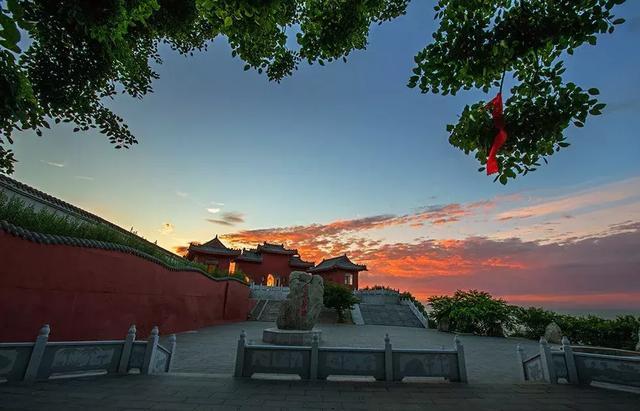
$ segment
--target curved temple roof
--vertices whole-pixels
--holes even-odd
[[[345,254],[341,256],[332,258],[324,260],[315,267],[310,269],[309,272],[314,273],[332,270],[335,269],[341,269],[347,271],[367,271],[366,265],[361,265],[353,263]]]
[[[193,245],[193,244],[189,246],[189,252],[194,252],[207,254],[218,255],[239,256],[241,252],[240,250],[228,248],[219,240],[217,234],[215,238],[201,245]]]

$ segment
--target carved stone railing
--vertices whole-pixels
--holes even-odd
[[[288,374],[297,375],[304,380],[326,379],[330,376],[365,376],[387,381],[400,381],[406,377],[439,377],[458,382],[467,382],[467,376],[463,346],[458,338],[454,338],[454,348],[449,350],[445,349],[428,350],[424,349],[393,349],[388,335],[386,335],[384,348],[319,347],[318,337],[314,337],[311,347],[297,346],[283,346],[250,344],[246,340],[246,336],[243,330],[238,342],[235,369],[235,376],[239,378],[249,378],[256,374]]]
[[[598,354],[577,351],[581,347],[572,347],[567,337],[563,337],[561,350],[552,350],[544,338],[540,338],[540,352],[523,360],[522,349],[519,345],[517,351],[523,381],[540,381],[555,384],[562,378],[571,384],[579,384],[588,385],[594,382],[599,382],[640,388],[640,355],[631,356]]]
[[[84,373],[94,372],[128,374],[130,370],[137,369],[143,374],[161,373],[170,371],[176,348],[176,334],[170,335],[169,348],[165,348],[158,343],[159,336],[158,327],[154,327],[147,341],[136,341],[136,325],[131,326],[125,340],[103,341],[83,341],[49,342],[50,328],[48,324],[42,327],[35,342],[13,343],[0,343],[0,380],[33,382],[59,376],[80,376]]]
[[[407,298],[404,298],[399,301],[403,305],[407,305],[419,321],[423,326],[423,327],[428,329],[428,319],[415,305],[412,300],[411,300]]]

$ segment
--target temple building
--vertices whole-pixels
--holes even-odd
[[[271,244],[266,242],[253,249],[244,249],[241,255],[235,258],[236,265],[236,269],[239,269],[249,277],[252,282],[269,286],[288,286],[288,281],[290,273],[294,271],[307,271],[314,266],[314,262],[307,262],[302,260],[297,250],[285,248],[283,244]]]
[[[188,260],[200,263],[206,265],[208,273],[216,271],[223,272],[234,272],[233,265],[233,259],[241,255],[241,250],[232,249],[228,248],[219,240],[217,234],[215,238],[201,245],[190,244],[186,257]]]
[[[358,275],[360,271],[365,271],[367,270],[366,266],[353,263],[346,255],[327,259],[323,259],[323,261],[315,267],[308,270],[308,272],[322,276],[324,280],[342,284],[352,289],[358,290]]]
[[[265,242],[254,249],[247,249],[239,250],[226,247],[217,237],[201,245],[190,244],[187,253],[186,258],[206,265],[209,272],[243,273],[248,281],[257,284],[272,286],[288,286],[289,274],[294,271],[304,271],[323,276],[325,280],[345,285],[352,289],[358,289],[358,273],[367,269],[365,265],[353,264],[346,255],[324,260],[317,266],[312,262],[308,262],[303,260],[296,249],[286,249],[283,244],[274,244]]]

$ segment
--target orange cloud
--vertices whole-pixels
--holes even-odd
[[[533,205],[506,211],[497,215],[497,220],[501,221],[505,221],[513,219],[522,219],[563,213],[566,214],[576,210],[584,209],[588,207],[596,207],[636,197],[640,191],[640,178],[635,178],[626,180],[601,186],[596,189],[576,193],[551,200],[543,201]]]

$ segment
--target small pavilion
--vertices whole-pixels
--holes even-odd
[[[342,284],[352,289],[358,290],[358,276],[360,271],[367,271],[366,265],[355,264],[345,254],[341,256],[322,260],[323,261],[313,268],[309,269],[308,272],[322,276],[325,281],[330,281],[335,283]]]

